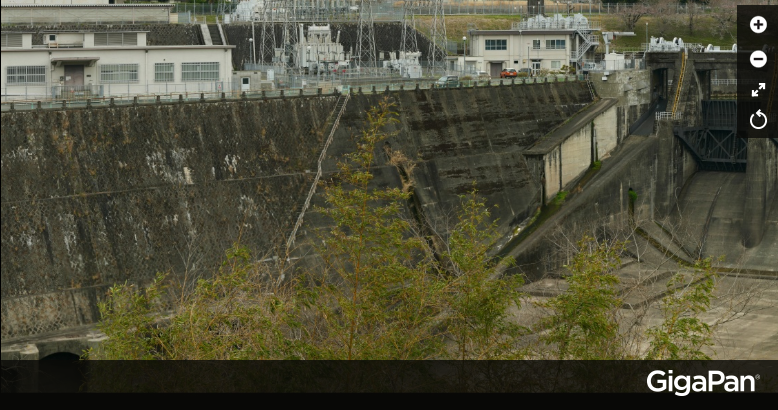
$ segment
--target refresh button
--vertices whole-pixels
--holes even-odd
[[[757,130],[763,129],[767,124],[767,117],[763,112],[762,114],[761,109],[758,109],[756,113],[751,115],[750,120],[751,127]],[[764,123],[760,126],[755,125],[754,120],[754,116],[760,117],[764,117]]]

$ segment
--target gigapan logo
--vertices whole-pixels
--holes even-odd
[[[673,376],[673,371],[669,369],[667,373],[661,370],[657,370],[650,373],[647,378],[647,384],[650,389],[655,392],[674,392],[678,396],[685,396],[692,392],[712,392],[714,387],[723,385],[725,392],[742,392],[746,391],[746,385],[750,386],[750,391],[755,392],[755,381],[760,379],[760,375],[750,376],[736,376],[726,375],[720,371],[709,371],[707,378],[701,375],[691,376],[685,375]]]

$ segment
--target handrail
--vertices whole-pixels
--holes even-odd
[[[289,249],[294,243],[296,233],[302,224],[304,215],[310,205],[310,201],[315,193],[316,187],[322,174],[322,163],[325,159],[326,153],[329,146],[332,142],[335,132],[338,127],[341,117],[345,111],[346,106],[350,96],[350,91],[340,96],[336,106],[340,105],[340,109],[333,123],[328,137],[323,148],[317,163],[317,172],[297,221],[287,241],[287,256],[289,253]]]
[[[683,54],[682,61],[681,73],[680,71],[679,79],[676,86],[676,91],[672,111],[673,116],[675,116],[677,109],[683,83],[685,71],[685,66],[687,58],[687,54],[684,50]]]

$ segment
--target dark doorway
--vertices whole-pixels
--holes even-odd
[[[84,86],[84,65],[65,65],[64,67],[65,81],[64,86]]]
[[[84,375],[82,367],[86,363],[81,361],[78,355],[65,352],[58,352],[45,357],[40,360],[38,370],[38,386],[40,392],[79,392],[81,387],[84,383]]]

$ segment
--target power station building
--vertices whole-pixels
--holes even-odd
[[[451,61],[454,66],[449,68],[467,73],[485,71],[493,77],[499,77],[501,69],[507,68],[526,69],[536,75],[542,70],[561,71],[565,66],[569,67],[582,68],[583,61],[594,60],[594,52],[599,42],[593,32],[600,29],[589,23],[587,18],[580,14],[567,17],[557,15],[546,17],[539,15],[513,24],[511,30],[470,30],[466,39],[466,49],[467,55]]]
[[[228,91],[232,74],[232,51],[235,45],[177,45],[149,46],[146,41],[147,31],[121,31],[101,32],[85,30],[81,31],[3,32],[1,36],[2,74],[2,101],[42,99],[94,98],[127,95]]]

